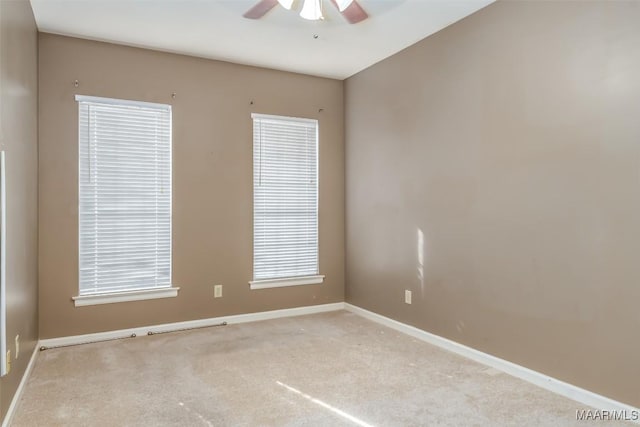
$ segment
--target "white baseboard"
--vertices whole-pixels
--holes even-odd
[[[10,425],[15,412],[17,406],[22,396],[24,389],[34,365],[36,359],[39,352],[39,342],[36,343],[34,350],[27,366],[16,391],[13,397],[9,407],[2,423],[2,427],[6,427]]]
[[[38,350],[41,346],[50,347],[106,340],[134,335],[143,336],[150,332],[167,332],[184,329],[218,325],[224,322],[235,324],[318,313],[334,311],[345,309],[370,320],[457,354],[526,381],[545,389],[596,409],[611,411],[623,411],[630,415],[639,409],[578,387],[530,369],[480,351],[356,306],[346,303],[336,303],[227,316],[120,330],[41,340],[37,345],[3,422],[2,427],[9,426],[14,411],[33,366]],[[640,424],[640,420],[633,420],[635,424]]]
[[[480,351],[464,345],[375,313],[345,302],[345,309],[373,321],[462,356],[501,371],[555,393],[596,409],[614,411],[626,411],[627,414],[638,413],[639,409],[559,380],[541,373]],[[635,423],[640,424],[640,420],[634,420]]]
[[[226,316],[165,324],[140,327],[80,335],[40,340],[40,346],[47,347],[51,347],[71,345],[129,337],[133,334],[137,336],[146,336],[150,331],[155,333],[175,331],[183,329],[205,327],[218,325],[224,322],[231,324],[235,324],[280,318],[304,315],[325,312],[341,310],[345,307],[343,302],[336,303],[292,308],[244,314]]]

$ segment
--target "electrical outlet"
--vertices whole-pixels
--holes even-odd
[[[408,304],[412,304],[412,291],[409,290],[405,290],[405,303]]]
[[[11,370],[11,351],[9,350],[7,350],[6,357],[6,373],[8,374]]]
[[[223,285],[215,285],[214,288],[214,298],[221,298],[222,296],[222,289]]]
[[[20,348],[20,336],[18,335],[16,335],[15,340],[15,358],[18,359]]]

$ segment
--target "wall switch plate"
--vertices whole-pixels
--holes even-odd
[[[409,290],[405,290],[405,303],[408,304],[412,304],[412,291]]]
[[[222,286],[224,285],[215,285],[214,288],[214,298],[218,298],[222,297]]]
[[[16,335],[15,340],[15,358],[18,359],[20,348],[20,336],[18,335]]]

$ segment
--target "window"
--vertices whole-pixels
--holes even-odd
[[[250,284],[252,289],[320,283],[325,276],[319,276],[318,257],[318,125],[316,120],[253,114],[254,200],[254,235],[253,280]]]
[[[76,306],[172,296],[177,296],[177,288],[171,288],[171,107],[167,105],[80,96],[76,96],[79,106],[79,296],[74,298]]]

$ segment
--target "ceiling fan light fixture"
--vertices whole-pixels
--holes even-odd
[[[303,18],[309,20],[320,20],[324,19],[323,14],[322,16],[321,0],[305,0],[300,15]]]
[[[336,0],[336,3],[340,12],[342,12],[350,6],[353,1],[354,0]]]
[[[284,8],[288,10],[289,10],[292,8],[294,0],[277,0],[280,5]]]

